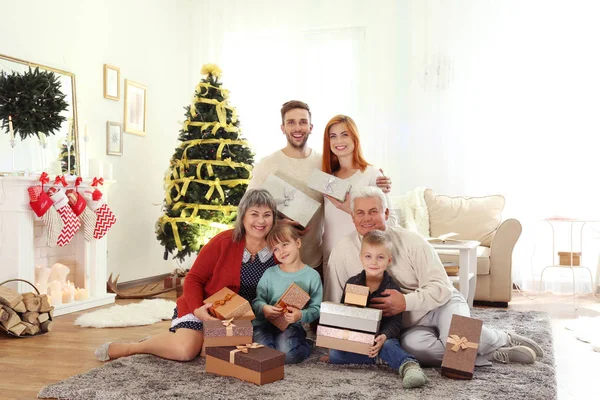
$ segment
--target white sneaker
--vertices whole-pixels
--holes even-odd
[[[510,346],[524,346],[529,348],[535,352],[537,358],[542,358],[544,355],[543,349],[533,340],[515,333],[508,333],[509,340]]]
[[[503,363],[512,363],[533,364],[536,359],[536,355],[534,351],[528,347],[524,346],[515,346],[511,347],[500,348],[493,353],[493,360]]]

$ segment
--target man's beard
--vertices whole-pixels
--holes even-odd
[[[293,136],[292,138],[292,134],[287,134],[286,132],[286,137],[288,142],[293,148],[298,149],[304,149],[306,146],[308,138],[312,131],[308,131],[304,137],[304,140],[299,144],[295,144]]]

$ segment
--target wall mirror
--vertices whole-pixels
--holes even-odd
[[[69,121],[73,121],[73,130],[71,152],[71,172],[80,176],[80,160],[78,126],[76,92],[75,75],[70,72],[0,54],[0,73],[10,74],[14,72],[21,73],[38,67],[42,70],[53,71],[57,76],[61,84],[61,90],[66,96],[64,100],[68,103],[67,109],[60,114],[66,118],[59,128],[46,138],[45,149],[37,138],[29,137],[23,140],[16,135],[16,144],[14,148],[14,171],[18,174],[32,173],[46,171],[52,175],[59,173],[57,161],[61,161],[61,174],[67,174],[67,161],[68,155],[66,141],[69,128]],[[0,120],[0,175],[9,174],[13,171],[13,149],[10,145],[10,138],[8,132],[1,128],[2,124]]]

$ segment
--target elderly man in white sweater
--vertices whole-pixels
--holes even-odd
[[[437,254],[431,245],[420,235],[399,227],[387,227],[385,222],[389,214],[383,192],[376,187],[363,187],[351,193],[351,206],[352,216],[356,231],[341,239],[332,251],[329,262],[334,282],[330,282],[335,293],[331,294],[336,298],[341,298],[344,285],[349,278],[361,272],[362,268],[359,256],[362,236],[375,229],[386,231],[390,237],[394,246],[392,263],[387,271],[399,285],[402,291],[390,290],[382,292],[386,297],[373,299],[373,306],[382,310],[384,316],[396,315],[402,312],[405,330],[400,339],[402,347],[408,352],[414,354],[422,365],[431,366],[439,366],[442,360],[451,320],[453,314],[470,316],[470,310],[464,298],[452,285]],[[481,333],[477,365],[489,364],[489,360],[504,362],[533,363],[538,358],[543,357],[543,351],[539,345],[532,340],[519,335],[484,327]]]

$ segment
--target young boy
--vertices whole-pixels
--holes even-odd
[[[399,372],[404,388],[411,388],[421,387],[429,381],[415,357],[409,354],[402,349],[397,338],[402,328],[402,313],[395,316],[382,318],[379,332],[375,339],[375,343],[371,349],[369,356],[336,350],[329,350],[329,362],[336,364],[375,364],[377,355],[391,367]],[[357,275],[348,279],[345,285],[352,284],[368,286],[370,290],[367,307],[373,297],[381,297],[381,293],[387,289],[401,290],[385,270],[392,261],[392,243],[384,231],[375,230],[368,233],[363,237],[360,256],[364,271]]]
[[[274,256],[281,264],[269,268],[264,273],[257,286],[257,296],[252,305],[256,318],[253,322],[254,330],[253,340],[264,345],[286,353],[286,363],[299,363],[306,359],[310,354],[312,346],[306,339],[306,333],[301,323],[309,323],[318,319],[320,314],[320,305],[322,301],[323,289],[319,274],[311,267],[304,264],[300,258],[301,241],[296,229],[289,225],[282,224],[274,227],[267,237],[267,243],[273,250]],[[284,317],[290,324],[287,329],[283,332],[268,321],[279,317],[284,314],[282,308],[273,306],[293,282],[309,294],[310,300],[302,311],[289,305]]]

